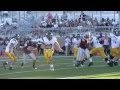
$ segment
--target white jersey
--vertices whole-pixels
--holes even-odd
[[[9,42],[6,47],[5,52],[13,52],[13,48],[15,48],[17,46],[18,42],[15,38],[12,38]]]
[[[120,36],[116,37],[118,38],[117,41],[119,44],[119,48],[120,46]]]
[[[38,44],[42,44],[43,40],[42,38],[38,38],[37,41]]]
[[[54,35],[50,41],[47,37],[43,37],[43,43],[46,45],[52,45],[52,49],[53,48],[55,43],[57,42],[57,39]]]
[[[78,39],[76,38],[75,37],[72,41],[74,49],[75,47],[76,49],[79,45],[81,41],[81,39],[76,40]]]
[[[30,41],[34,42],[37,42],[37,39],[34,38]]]
[[[118,48],[120,44],[119,39],[117,38],[111,38],[111,48]]]
[[[66,38],[65,41],[65,46],[68,46],[70,43],[71,42],[69,38]]]
[[[98,48],[102,47],[102,46],[99,42],[99,41],[95,36],[92,40],[93,44],[93,47]]]

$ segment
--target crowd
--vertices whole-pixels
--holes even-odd
[[[72,19],[68,18],[68,14],[65,12],[64,11],[62,16],[60,16],[57,14],[53,16],[52,13],[48,13],[48,15],[47,16],[43,16],[39,17],[42,19],[35,20],[35,16],[34,18],[33,16],[28,18],[28,19],[31,18],[31,20],[26,21],[26,23],[26,24],[22,23],[25,22],[24,19],[23,21],[18,23],[18,21],[17,20],[13,18],[11,19],[8,15],[8,14],[3,15],[5,16],[4,19],[5,17],[4,22],[3,20],[0,24],[0,34],[7,34],[5,35],[9,34],[16,33],[14,32],[18,29],[20,30],[24,28],[24,30],[30,29],[32,34],[33,32],[34,34],[35,35],[41,33],[43,34],[44,30],[43,29],[51,28],[52,29],[60,29],[62,26],[62,28],[69,27],[86,27],[101,26],[117,26],[118,24],[114,19],[104,18],[103,17],[100,21],[95,17],[94,19],[87,15],[83,13],[80,14],[82,15],[78,16],[80,17],[76,19]],[[25,27],[30,27],[28,28]],[[29,12],[28,14],[30,14]],[[21,25],[19,24],[21,23]],[[26,25],[27,23],[28,25]]]
[[[67,14],[63,13],[63,14],[59,19],[57,13],[56,16],[53,17],[52,14],[49,14],[49,15],[46,21],[43,19],[40,23],[39,27],[49,28],[52,27],[56,28],[61,27],[73,27],[84,26],[82,27],[91,26],[113,26],[118,25],[117,22],[116,23],[114,19],[109,20],[111,19],[107,18],[102,18],[99,22],[96,17],[95,19],[94,17],[94,19],[87,15],[83,13],[82,13],[78,19],[68,19],[68,18]]]

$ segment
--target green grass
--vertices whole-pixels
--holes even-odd
[[[5,69],[1,67],[0,70],[0,79],[62,79],[60,78],[67,79],[95,79],[93,78],[98,79],[102,79],[100,78],[104,79],[105,78],[109,79],[113,78],[112,79],[116,78],[119,79],[120,77],[120,72],[119,74],[120,68],[120,66],[116,66],[112,67],[107,66],[104,61],[98,58],[94,58],[94,65],[91,67],[86,66],[88,65],[88,61],[86,61],[84,66],[83,68],[79,67],[77,70],[73,65],[73,58],[71,57],[67,57],[61,56],[63,57],[56,56],[55,58],[54,56],[54,61],[55,71],[50,71],[49,69],[49,65],[47,65],[43,57],[39,57],[37,61],[37,65],[38,69],[36,70],[35,71],[32,67],[32,63],[30,59],[26,60],[30,62],[26,63],[23,69],[20,66],[20,64],[21,60],[19,59],[15,66],[15,70],[11,70],[13,71],[7,69],[6,71]],[[1,60],[1,64],[0,67],[2,65],[2,61]]]

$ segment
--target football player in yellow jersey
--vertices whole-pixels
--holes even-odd
[[[10,65],[9,70],[13,70],[13,68],[14,70],[13,65],[16,61],[16,55],[14,54],[14,50],[16,47],[18,43],[20,37],[17,33],[9,42],[6,47],[5,50],[6,55],[7,55],[10,60],[9,63]],[[4,67],[5,67],[5,65],[7,64],[3,63]]]
[[[96,54],[100,54],[98,55],[103,59],[107,58],[106,57],[106,55],[105,55],[103,46],[102,46],[97,38],[98,37],[92,37],[92,38],[91,42],[93,47],[91,48],[90,53],[90,59],[92,62],[92,57],[96,55]],[[92,64],[87,65],[90,66]]]
[[[53,58],[54,49],[54,45],[56,45],[59,52],[63,52],[63,51],[60,46],[58,42],[56,37],[52,35],[54,34],[51,33],[49,31],[45,37],[43,37],[44,51],[44,56],[46,61],[50,66],[50,70],[54,71],[54,68],[52,60]]]
[[[103,58],[107,57],[106,56],[104,52],[104,50],[102,46],[97,38],[98,37],[93,37],[92,41],[93,43],[93,47],[90,51],[90,54],[95,55],[96,53],[100,53],[98,54]]]

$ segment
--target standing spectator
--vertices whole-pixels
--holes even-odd
[[[54,17],[55,21],[59,21],[59,17],[57,13]]]
[[[70,37],[68,36],[66,36],[65,43],[65,53],[67,57],[68,55],[68,53],[70,49]]]
[[[47,16],[48,21],[49,20],[52,20],[53,18],[52,14],[49,12]]]
[[[44,28],[47,27],[47,23],[45,21],[41,21],[42,28],[43,26]]]
[[[55,23],[54,24],[54,28],[58,28],[58,26],[57,22]]]

